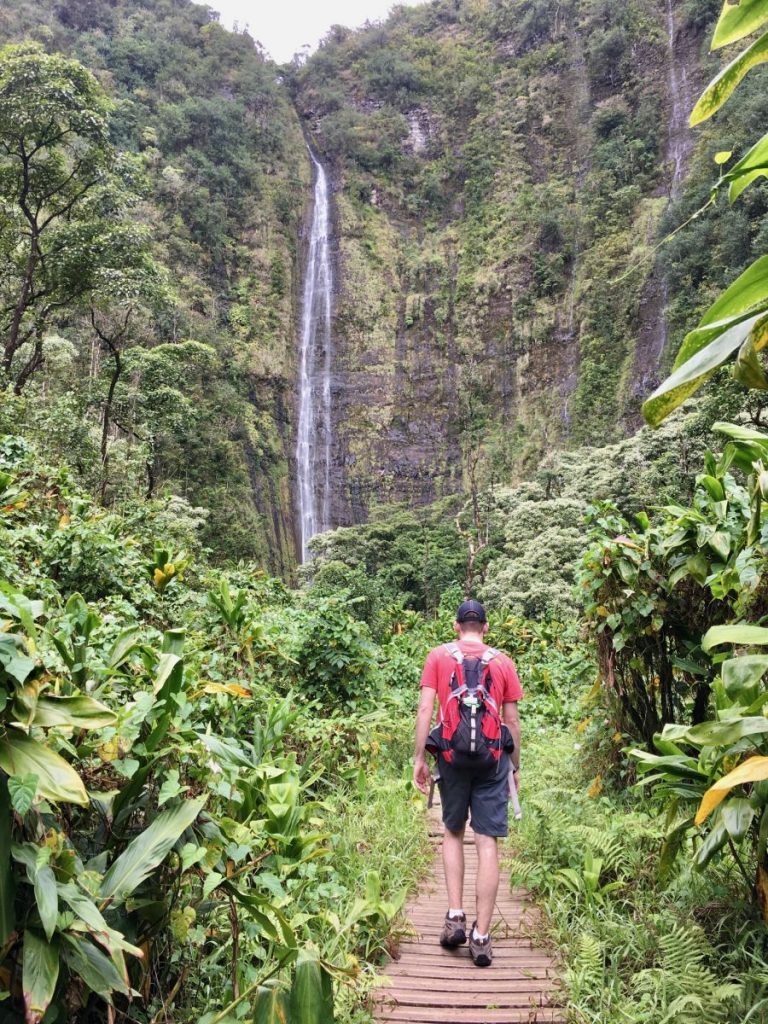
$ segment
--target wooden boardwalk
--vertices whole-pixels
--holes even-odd
[[[563,1009],[556,1006],[556,971],[552,958],[534,945],[526,935],[533,913],[524,890],[510,890],[508,871],[502,871],[492,933],[494,954],[492,966],[478,969],[472,962],[466,945],[450,951],[441,948],[438,939],[447,907],[440,850],[442,827],[434,810],[430,819],[430,837],[435,849],[432,869],[414,901],[407,907],[408,928],[394,959],[383,970],[382,987],[377,989],[375,1021],[414,1024],[538,1024],[566,1021]],[[465,843],[465,905],[471,927],[477,862],[472,834],[468,828]]]

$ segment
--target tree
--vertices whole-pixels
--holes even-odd
[[[2,365],[7,381],[18,394],[32,374],[43,364],[43,334],[56,315],[69,314],[99,290],[120,291],[119,278],[134,269],[150,274],[147,232],[128,221],[127,212],[138,200],[135,164],[117,157],[108,139],[108,118],[113,106],[91,73],[77,61],[46,53],[37,45],[25,44],[0,49],[0,242],[0,336],[2,340]]]

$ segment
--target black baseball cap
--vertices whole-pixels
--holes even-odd
[[[460,623],[473,621],[481,623],[485,623],[487,619],[485,610],[482,604],[478,600],[471,599],[462,603],[458,608],[456,614],[456,621]]]

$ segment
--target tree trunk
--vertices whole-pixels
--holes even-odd
[[[20,395],[26,383],[35,371],[41,367],[44,361],[43,344],[42,334],[38,334],[35,341],[33,353],[22,368],[14,384],[14,394]]]
[[[111,342],[107,343],[114,360],[114,366],[103,411],[102,435],[100,448],[102,473],[101,471],[100,500],[104,505],[108,480],[107,474],[109,457],[108,448],[108,433],[111,420],[112,407],[115,390],[122,372],[122,364],[120,350]]]

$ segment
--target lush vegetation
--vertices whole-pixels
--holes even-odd
[[[424,841],[407,781],[411,692],[428,636],[403,628],[377,643],[344,595],[296,594],[252,568],[222,574],[200,558],[199,520],[184,501],[148,504],[122,516],[99,507],[74,484],[67,470],[41,466],[26,442],[5,436],[0,467],[0,578],[1,792],[5,822],[0,850],[0,964],[6,997],[3,1020],[17,1020],[24,999],[27,1021],[102,1021],[106,997],[116,1019],[162,1020],[241,1020],[235,1002],[248,1012],[260,983],[294,963],[318,963],[341,985],[340,1012],[351,1014],[366,986],[358,971],[383,948],[390,923],[421,867]]]
[[[293,377],[293,298],[303,188],[309,172],[298,120],[270,65],[248,36],[223,30],[206,7],[191,3],[117,4],[101,0],[62,4],[46,1],[8,5],[0,13],[0,42],[23,41],[23,49],[6,49],[0,58],[0,138],[2,142],[2,247],[3,387],[20,394],[10,411],[3,390],[4,427],[33,437],[51,462],[67,460],[80,481],[109,506],[149,496],[180,494],[207,513],[201,536],[219,557],[250,557],[273,571],[289,572],[294,562],[292,510],[288,488],[291,404],[286,392]]]
[[[515,840],[514,871],[546,909],[538,938],[561,953],[565,998],[574,1022],[740,1022],[768,1020],[768,757],[765,683],[768,436],[762,432],[766,295],[766,141],[753,139],[768,110],[755,67],[765,59],[764,35],[725,64],[694,109],[704,128],[681,157],[658,127],[685,99],[673,69],[704,75],[700,46],[717,14],[710,4],[677,4],[671,35],[662,3],[525,0],[480,4],[437,0],[355,33],[334,28],[313,58],[278,71],[245,34],[225,32],[207,8],[179,0],[22,2],[0,11],[0,340],[0,1023],[120,1022],[362,1024],[370,1019],[375,972],[427,856],[420,804],[410,784],[410,736],[419,667],[428,647],[450,636],[454,606],[471,591],[492,607],[490,639],[515,657],[525,686],[525,817]],[[309,171],[303,129],[331,169],[341,286],[337,306],[338,519],[357,523],[314,539],[315,560],[295,577],[290,485],[293,353],[302,216]],[[768,23],[766,0],[725,6],[715,42],[741,46]],[[671,343],[683,339],[674,368],[644,409],[659,430],[630,433]],[[735,383],[719,366],[737,349]],[[707,377],[711,387],[668,419]]]

